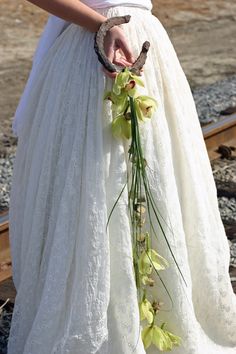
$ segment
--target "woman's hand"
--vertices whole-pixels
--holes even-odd
[[[116,26],[113,26],[107,33],[104,40],[104,49],[107,56],[109,60],[113,63],[117,65],[126,67],[127,66],[132,66],[132,65],[135,60],[133,56],[133,54],[126,39],[123,31],[120,27]],[[118,73],[111,73],[108,71],[103,67],[102,71],[103,70],[108,77],[115,78],[117,74]]]
[[[97,32],[100,26],[107,18],[91,8],[80,1],[76,0],[27,0],[30,2],[45,10],[54,15],[60,17],[65,20],[76,24],[81,26],[85,28],[93,33]],[[125,37],[123,30],[118,26],[114,26],[108,31],[104,42],[105,52],[108,57],[112,63],[122,66],[131,66],[134,61],[133,55]],[[110,77],[114,78],[116,75],[116,73],[110,73],[103,69],[106,74]]]

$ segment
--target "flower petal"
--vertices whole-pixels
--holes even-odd
[[[133,80],[135,80],[136,83],[140,86],[144,87],[144,84],[141,78],[136,75],[135,75],[131,73],[131,75],[130,75]]]
[[[145,349],[146,349],[150,346],[152,342],[153,332],[153,327],[147,326],[142,330],[141,335],[142,339]]]
[[[173,347],[173,345],[170,339],[169,338],[161,328],[155,325],[154,327],[153,325],[153,336],[152,341],[155,346],[161,351],[168,351],[172,349]]]
[[[151,303],[146,299],[144,299],[140,304],[140,312],[141,320],[146,319],[150,325],[153,321],[153,309]]]
[[[173,344],[173,345],[178,346],[180,345],[182,340],[181,337],[178,336],[173,334],[174,333],[168,332],[170,331],[165,331],[165,333],[170,339]]]
[[[149,251],[149,255],[152,261],[152,263],[154,267],[157,271],[166,269],[169,265],[169,264],[166,259],[158,254],[154,249],[150,249]]]
[[[113,136],[114,136],[118,138],[122,138],[123,137],[129,139],[131,136],[131,125],[130,121],[126,120],[124,116],[125,115],[118,115],[112,122],[112,130]]]
[[[122,136],[122,116],[117,116],[112,122],[112,132],[113,136],[117,138],[121,138]]]
[[[138,119],[142,121],[144,121],[144,117],[143,113],[140,108],[138,101],[135,99],[134,102],[135,109],[137,114]]]
[[[114,84],[112,89],[115,94],[118,95],[121,93],[121,89],[124,88],[128,81],[130,77],[130,72],[128,70],[124,70],[116,75]]]
[[[151,261],[147,254],[146,250],[143,250],[139,258],[139,270],[141,274],[151,274],[151,273],[153,269],[153,265],[152,267]]]

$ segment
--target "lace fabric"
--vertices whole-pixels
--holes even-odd
[[[150,347],[145,352],[140,336],[140,325],[135,282],[132,264],[132,252],[126,190],[119,202],[106,232],[107,217],[126,180],[128,142],[114,139],[111,134],[110,125],[112,118],[109,102],[103,102],[103,92],[111,88],[112,80],[104,76],[93,48],[93,34],[71,23],[58,38],[42,60],[38,70],[38,79],[31,89],[24,123],[20,128],[12,181],[9,216],[10,237],[13,266],[13,278],[17,291],[8,347],[8,354],[146,354],[158,354],[156,347]],[[165,305],[159,316],[161,321],[167,321],[170,330],[183,338],[183,345],[172,352],[178,354],[234,354],[236,349],[236,299],[232,289],[228,272],[229,260],[229,247],[219,212],[215,185],[192,94],[173,47],[166,32],[158,19],[145,9],[121,6],[98,10],[109,17],[130,14],[130,23],[122,26],[136,57],[144,40],[149,40],[151,45],[143,76],[146,93],[157,99],[159,106],[151,120],[140,128],[145,156],[148,163],[152,192],[166,223],[165,231],[176,258],[187,282],[186,288],[167,249],[165,241],[160,237],[155,246],[172,266],[161,275],[173,299],[172,304],[158,278],[152,291]]]

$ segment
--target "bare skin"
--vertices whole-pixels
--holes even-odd
[[[77,0],[26,0],[43,9],[52,14],[62,18],[63,19],[81,26],[94,33],[97,31],[102,23],[107,20],[107,18],[86,5]],[[110,61],[115,64],[123,66],[131,66],[134,61],[135,60],[133,56],[132,51],[125,37],[123,30],[119,26],[115,26],[109,30],[105,38],[104,46],[105,52]],[[117,73],[110,73],[103,68],[102,69],[106,75],[114,79]]]

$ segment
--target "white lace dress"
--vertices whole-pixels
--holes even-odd
[[[127,193],[123,194],[112,217],[108,231],[105,230],[108,215],[126,180],[127,141],[117,140],[111,134],[110,124],[112,119],[110,102],[103,103],[103,92],[111,87],[112,80],[104,76],[93,48],[94,35],[77,25],[71,23],[57,39],[40,64],[37,82],[31,89],[24,123],[19,131],[18,144],[14,166],[10,203],[10,236],[13,264],[13,278],[17,291],[7,354],[156,354],[160,352],[152,345],[145,351],[140,337],[139,316],[132,262],[131,236],[127,208]],[[154,197],[166,221],[171,225],[174,235],[166,230],[171,247],[187,282],[186,288],[161,236],[158,244],[159,253],[166,257],[171,265],[163,274],[163,279],[174,301],[172,306],[164,289],[159,282],[153,289],[164,305],[158,316],[168,323],[169,330],[182,337],[183,345],[172,352],[176,354],[236,354],[236,298],[233,292],[228,273],[229,261],[229,248],[218,207],[216,189],[205,145],[190,88],[165,30],[156,17],[147,9],[135,7],[116,6],[98,11],[109,17],[118,15],[131,14],[131,22],[122,26],[135,54],[138,55],[143,41],[149,40],[151,45],[143,76],[146,94],[156,98],[160,106],[151,119],[142,126],[141,135],[146,158],[153,172],[149,175]]]

